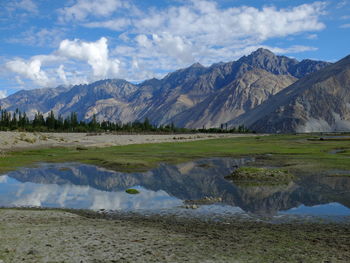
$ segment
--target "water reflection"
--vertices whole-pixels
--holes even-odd
[[[170,165],[162,164],[153,170],[143,173],[125,173],[115,172],[89,165],[73,164],[43,164],[37,168],[25,168],[0,177],[0,206],[32,206],[124,210],[150,210],[179,209],[182,205],[184,200],[195,200],[202,199],[208,196],[216,198],[221,197],[222,201],[219,205],[209,205],[200,207],[199,211],[216,211],[244,212],[261,216],[271,216],[279,214],[289,214],[350,215],[350,178],[343,177],[310,176],[301,178],[287,185],[267,186],[244,186],[236,185],[226,180],[224,176],[232,172],[234,167],[243,165],[253,159],[212,158],[178,165]],[[137,187],[142,194],[136,195],[129,195],[124,192],[126,188]]]
[[[0,185],[0,206],[13,207],[23,206],[73,208],[84,208],[98,210],[98,209],[119,210],[133,210],[145,207],[151,207],[155,209],[161,209],[181,205],[182,203],[179,199],[170,196],[164,191],[151,191],[138,186],[141,193],[138,195],[129,195],[123,191],[113,192],[101,191],[89,186],[83,186],[67,184],[60,185],[56,184],[39,184],[27,182],[23,183],[9,176],[3,176]]]

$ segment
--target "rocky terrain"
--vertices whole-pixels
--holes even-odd
[[[135,215],[125,216],[121,215],[107,216],[109,214],[77,211],[5,209],[0,209],[0,261],[5,262],[155,262],[304,262],[349,262],[350,258],[349,241],[349,224],[272,224],[257,222],[248,222],[234,221],[230,224],[210,224],[192,220],[183,221],[172,217],[139,217]]]
[[[123,80],[103,80],[87,85],[80,85],[69,87],[62,87],[22,91],[16,93],[0,101],[0,107],[14,112],[17,108],[27,113],[32,118],[37,111],[48,114],[52,109],[56,115],[60,114],[64,116],[76,111],[80,119],[90,120],[95,113],[98,120],[106,120],[126,122],[148,118],[157,125],[174,123],[179,127],[202,128],[217,127],[230,121],[251,110],[298,80],[329,65],[331,63],[308,60],[299,61],[282,56],[277,56],[268,50],[259,48],[257,51],[236,61],[225,63],[218,63],[206,68],[198,63],[186,68],[170,73],[162,79],[150,79],[136,85]]]

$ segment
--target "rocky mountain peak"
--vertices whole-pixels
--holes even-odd
[[[152,78],[144,81],[139,85],[143,86],[158,85],[160,81],[160,80],[154,77]]]
[[[249,56],[256,57],[262,56],[269,57],[276,57],[276,55],[274,53],[267,49],[263,48],[260,48],[250,54]]]
[[[193,64],[188,68],[205,68],[203,65],[198,62],[197,62]]]
[[[331,64],[301,79],[283,90],[251,111],[237,118],[233,123],[243,123],[256,131],[260,132],[283,133],[295,131],[300,132],[323,132],[346,131],[350,131],[350,55],[334,64]],[[310,62],[315,63],[315,61]]]

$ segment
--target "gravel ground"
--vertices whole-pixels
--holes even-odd
[[[139,135],[135,134],[131,135],[125,135],[104,133],[98,134],[76,133],[42,133],[36,132],[32,133],[22,132],[0,132],[0,150],[13,150],[27,148],[67,146],[74,146],[101,147],[122,145],[152,143],[169,142],[188,141],[221,138],[229,138],[247,136],[255,136],[251,134],[178,134],[156,135]]]
[[[0,209],[0,259],[4,262],[350,262],[350,228],[348,224],[275,224],[244,222],[239,222],[228,225],[220,224],[209,224],[193,220],[181,220],[156,216],[147,218],[134,216],[111,216],[85,211],[39,210],[15,209]]]

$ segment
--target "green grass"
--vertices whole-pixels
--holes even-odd
[[[327,169],[350,170],[350,142],[342,141],[311,141],[306,139],[313,137],[305,135],[273,135],[269,136],[232,138],[228,139],[215,139],[203,141],[132,145],[101,148],[89,148],[83,151],[73,148],[56,148],[29,150],[8,152],[0,157],[0,173],[4,173],[11,170],[21,167],[34,165],[39,162],[78,162],[96,165],[111,169],[130,172],[135,171],[144,171],[154,167],[163,162],[175,164],[201,158],[210,157],[221,157],[225,156],[234,157],[241,157],[246,156],[257,157],[257,166],[261,165],[282,166],[288,167],[288,171],[297,170],[322,170]],[[341,148],[345,150],[342,153],[332,154],[329,151]]]

